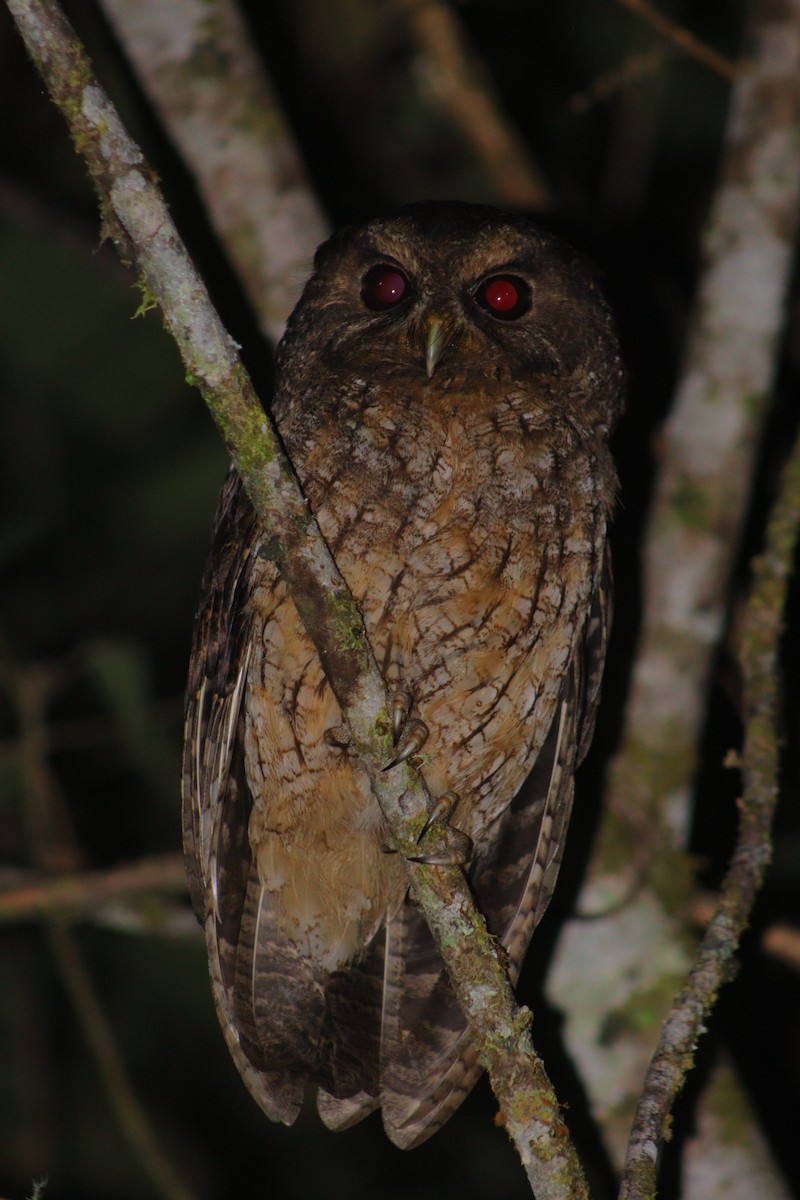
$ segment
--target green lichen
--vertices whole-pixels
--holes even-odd
[[[368,645],[362,617],[359,609],[349,591],[338,591],[330,595],[330,603],[337,643],[341,649],[357,654],[359,670],[365,673],[369,667]]]
[[[708,1108],[718,1123],[718,1132],[720,1143],[739,1148],[752,1132],[752,1113],[748,1105],[745,1094],[728,1067],[723,1064],[716,1069],[712,1076],[706,1098]]]
[[[672,494],[672,510],[679,522],[689,529],[704,532],[709,528],[709,499],[707,491],[687,476],[683,476],[678,480]]]
[[[628,1033],[646,1033],[657,1028],[670,1008],[678,991],[685,983],[685,978],[674,972],[666,972],[648,987],[632,992],[622,1007],[609,1011],[602,1024],[599,1036],[601,1044],[609,1046]],[[689,1062],[686,1069],[692,1066]]]
[[[198,35],[194,41],[190,55],[185,61],[185,71],[191,78],[226,79],[229,73],[228,66],[228,57],[223,49],[228,41],[224,24],[212,5],[209,9],[209,14],[197,25]]]
[[[741,399],[742,410],[751,422],[760,422],[763,416],[765,404],[765,395],[763,391],[758,391],[745,394]]]
[[[133,315],[133,320],[143,317],[149,312],[159,307],[158,303],[144,282],[140,280],[135,285],[139,290],[141,294],[141,299]]]

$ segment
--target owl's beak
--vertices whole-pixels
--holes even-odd
[[[430,313],[425,316],[423,325],[424,335],[426,370],[430,379],[444,350],[451,340],[453,329],[453,322],[436,313]]]

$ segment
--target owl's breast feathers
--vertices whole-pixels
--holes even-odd
[[[604,443],[582,437],[572,424],[519,390],[496,384],[496,402],[476,405],[470,393],[421,382],[392,404],[376,387],[374,403],[360,406],[359,421],[328,420],[309,437],[305,419],[295,422],[291,408],[282,419],[282,433],[325,536],[363,614],[376,658],[390,687],[408,687],[430,732],[424,774],[434,795],[452,789],[461,797],[458,820],[475,840],[509,801],[537,756],[551,723],[563,678],[583,634],[590,603],[603,571],[605,528],[615,477]]]

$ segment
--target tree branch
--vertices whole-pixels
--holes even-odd
[[[180,4],[165,4],[160,0],[99,0],[162,123],[192,173],[209,216],[266,335],[277,342],[317,246],[328,234],[327,224],[305,176],[304,167],[281,110],[253,48],[252,38],[233,0],[185,0]]]
[[[735,80],[742,72],[744,68],[742,64],[732,63],[721,54],[704,43],[688,30],[672,21],[646,0],[618,0],[622,5],[637,15],[684,53],[702,63],[716,73],[729,80]]]
[[[733,85],[719,180],[707,223],[705,264],[688,339],[687,361],[675,404],[658,443],[659,471],[644,544],[642,628],[621,744],[609,768],[605,812],[581,909],[606,914],[591,923],[571,921],[562,934],[548,982],[549,996],[568,1011],[567,1042],[585,1080],[595,1109],[621,1165],[636,1098],[638,1072],[646,1072],[657,1030],[644,1013],[664,1012],[688,969],[686,917],[692,885],[692,867],[684,852],[712,665],[724,623],[732,569],[750,500],[749,489],[769,405],[774,355],[784,320],[784,307],[800,213],[800,0],[753,0],[749,23],[748,70]],[[611,1043],[602,1035],[610,1004],[615,1012],[616,1035]],[[617,910],[634,893],[637,905]]]
[[[163,1151],[144,1107],[140,1102],[130,1081],[121,1055],[72,931],[52,918],[46,925],[46,935],[61,978],[75,1009],[75,1014],[94,1059],[122,1133],[141,1166],[165,1200],[192,1200],[192,1195]],[[45,714],[53,682],[46,672],[35,670],[17,678],[16,704],[19,721],[19,760],[24,783],[25,809],[29,819],[32,858],[39,868],[45,870],[57,863],[77,871],[81,856],[71,830],[61,792],[49,769]]]
[[[438,0],[409,0],[406,6],[406,22],[418,49],[418,68],[422,83],[431,97],[471,149],[487,175],[499,204],[544,213],[552,210],[553,202],[549,189],[531,160],[530,153],[501,110],[487,78],[483,63],[469,48],[450,5]]]
[[[683,829],[688,825],[691,787],[712,659],[723,628],[730,575],[750,497],[748,491],[769,406],[774,354],[784,321],[784,307],[800,213],[800,0],[755,0],[751,18],[752,68],[733,88],[721,177],[706,230],[706,266],[696,305],[682,382],[659,444],[659,474],[645,540],[643,623],[623,741],[610,771],[609,808],[638,827],[641,842],[651,843],[660,823],[651,818],[668,803]]]
[[[800,436],[785,468],[781,488],[770,517],[762,555],[755,561],[752,588],[741,631],[740,655],[744,678],[745,739],[742,754],[744,793],[740,803],[740,825],[737,843],[714,914],[702,940],[688,980],[665,1021],[640,1099],[630,1139],[620,1200],[647,1200],[654,1196],[658,1153],[668,1132],[671,1107],[691,1062],[695,1046],[704,1029],[703,1022],[730,973],[739,940],[746,926],[771,855],[771,824],[778,796],[778,731],[779,672],[778,652],[788,584],[800,527]]]
[[[177,1175],[161,1148],[145,1111],[132,1088],[111,1027],[97,997],[94,986],[71,931],[62,925],[53,924],[48,927],[48,940],[80,1026],[92,1053],[121,1130],[153,1183],[164,1200],[194,1200],[194,1195]]]
[[[36,65],[67,122],[101,199],[105,228],[124,257],[135,263],[146,300],[158,303],[190,374],[201,390],[224,437],[252,502],[270,533],[270,545],[293,600],[316,647],[400,853],[412,854],[429,802],[421,776],[406,764],[384,774],[381,770],[390,750],[390,723],[387,692],[366,637],[362,619],[326,547],[287,460],[234,350],[180,241],[142,155],[92,75],[88,58],[53,0],[8,0],[8,5]],[[461,871],[408,863],[411,892],[426,915],[487,1068],[508,1129],[538,1200],[573,1200],[587,1195],[583,1174],[559,1113],[559,1106],[529,1037],[529,1015],[516,1008],[512,991],[484,923],[473,904]]]
[[[95,917],[109,904],[130,900],[140,894],[186,894],[186,880],[183,856],[176,854],[155,856],[106,870],[87,872],[71,872],[22,881],[0,891],[0,926],[45,918],[69,920],[88,915]],[[157,917],[153,922],[157,927]]]

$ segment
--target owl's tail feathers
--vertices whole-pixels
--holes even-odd
[[[300,1110],[303,1096],[302,1079],[291,1073],[285,1073],[268,1070],[263,1053],[254,1035],[254,1023],[252,1018],[243,1020],[244,1015],[237,1004],[235,1012],[231,989],[224,982],[222,961],[226,956],[226,948],[221,946],[216,930],[208,930],[209,964],[214,997],[219,1019],[228,1049],[248,1089],[262,1109],[271,1120],[289,1125],[293,1124]],[[210,915],[207,923],[214,923],[214,917]]]
[[[400,1147],[411,1148],[428,1138],[446,1122],[474,1086],[482,1072],[465,1021],[425,921],[417,909],[407,902],[388,925],[383,1033],[381,1053],[381,1103],[386,1134]],[[574,712],[569,680],[550,730],[526,784],[475,846],[469,881],[489,927],[507,949],[510,981],[515,983],[529,940],[549,901],[560,861],[573,794]]]
[[[320,1088],[317,1097],[317,1106],[320,1117],[328,1129],[339,1131],[349,1129],[370,1114],[378,1106],[379,1100],[377,1096],[361,1091],[350,1097],[341,1099]]]
[[[218,1013],[230,1052],[250,1091],[270,1119],[291,1125],[300,1111],[306,1080],[321,1086],[319,1106],[322,1118],[331,1128],[343,1128],[366,1116],[377,1104],[384,938],[378,936],[362,959],[340,971],[329,972],[304,953],[293,938],[289,940],[274,897],[262,887],[253,860],[246,878],[243,872],[238,881],[239,904],[219,904],[206,922],[213,987]],[[230,879],[219,880],[217,896],[222,900]]]
[[[390,919],[387,927],[380,1084],[382,1116],[387,1135],[399,1148],[412,1148],[429,1138],[445,1123],[470,1092],[481,1073],[465,1022],[426,924],[419,911],[408,902]]]
[[[264,1051],[259,1034],[252,970],[255,962],[254,950],[258,941],[262,889],[248,839],[249,793],[244,780],[241,747],[236,745],[225,784],[224,803],[215,803],[202,898],[210,974],[215,1004],[227,1046],[250,1092],[270,1119],[292,1125],[299,1112],[303,1096],[303,1078],[285,1058],[272,1061]]]
[[[319,1085],[317,1105],[321,1119],[331,1130],[344,1130],[358,1123],[379,1105],[378,1072],[384,985],[385,937],[382,929],[373,940],[362,958],[328,977],[325,988],[325,1011],[320,1031],[320,1054],[312,1077]]]
[[[483,1070],[470,1043],[470,1037],[467,1032],[458,1042],[445,1062],[438,1064],[428,1079],[422,1079],[412,1071],[406,1075],[396,1071],[382,1096],[382,1112],[385,1131],[392,1142],[402,1149],[411,1149],[425,1141],[442,1128],[473,1089]],[[404,1094],[399,1089],[404,1086],[411,1086],[411,1094]]]

